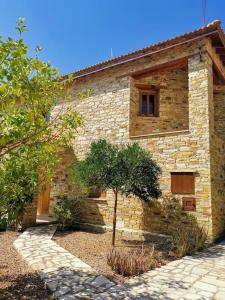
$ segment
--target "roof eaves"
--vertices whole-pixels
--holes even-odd
[[[136,50],[117,57],[109,60],[104,61],[99,63],[77,71],[70,73],[75,79],[96,73],[115,66],[128,62],[150,55],[179,45],[187,43],[194,40],[202,38],[203,36],[207,36],[217,32],[223,41],[225,46],[225,37],[220,25],[220,21],[216,20],[207,25],[196,30],[175,37],[155,44],[150,45],[141,49]],[[62,80],[68,78],[68,75],[64,75]]]

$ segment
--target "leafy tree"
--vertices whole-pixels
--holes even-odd
[[[55,162],[57,158],[57,153],[60,147],[70,144],[78,126],[82,124],[82,118],[72,107],[69,103],[70,95],[71,77],[63,81],[57,70],[52,66],[50,62],[43,62],[37,57],[42,48],[37,47],[35,56],[31,57],[28,53],[28,48],[21,36],[23,32],[27,31],[24,18],[20,18],[16,27],[20,35],[18,39],[14,39],[10,37],[7,39],[0,38],[0,175],[0,223],[9,223],[18,217],[28,203],[32,201],[32,197],[38,186],[45,180],[45,176],[51,173]],[[57,104],[61,98],[63,101],[57,111]]]
[[[127,145],[121,148],[111,144],[104,140],[100,140],[96,142],[93,142],[85,160],[81,161],[76,161],[74,164],[73,178],[75,183],[83,187],[89,187],[99,185],[103,190],[108,189],[112,189],[114,194],[115,200],[114,205],[113,226],[112,245],[115,246],[115,237],[117,211],[118,193],[128,196],[133,195],[147,202],[159,197],[161,194],[158,181],[161,170],[151,157],[149,153],[143,149],[136,143]]]

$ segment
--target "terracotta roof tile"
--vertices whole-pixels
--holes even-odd
[[[222,29],[220,25],[220,21],[214,19],[214,21],[205,26],[190,32],[175,37],[155,44],[152,44],[148,46],[122,55],[109,60],[106,60],[101,62],[82,69],[76,71],[71,73],[75,78],[86,76],[92,73],[98,72],[108,68],[112,67],[117,64],[121,64],[141,57],[144,55],[149,55],[154,52],[162,50],[172,46],[175,46],[180,43],[184,43],[194,38],[202,37],[200,36],[205,35],[209,35],[218,30],[224,39],[224,34]],[[68,74],[63,77],[63,80],[67,78]]]

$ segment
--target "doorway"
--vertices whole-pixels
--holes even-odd
[[[50,199],[51,184],[51,180],[49,177],[43,185],[40,192],[39,193],[37,203],[37,214],[40,215],[49,215]]]

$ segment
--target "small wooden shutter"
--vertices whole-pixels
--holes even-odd
[[[184,197],[182,198],[183,204],[183,209],[186,211],[196,211],[196,199],[192,197]]]
[[[171,173],[171,192],[177,194],[194,194],[195,192],[194,174],[190,172],[175,172]]]

